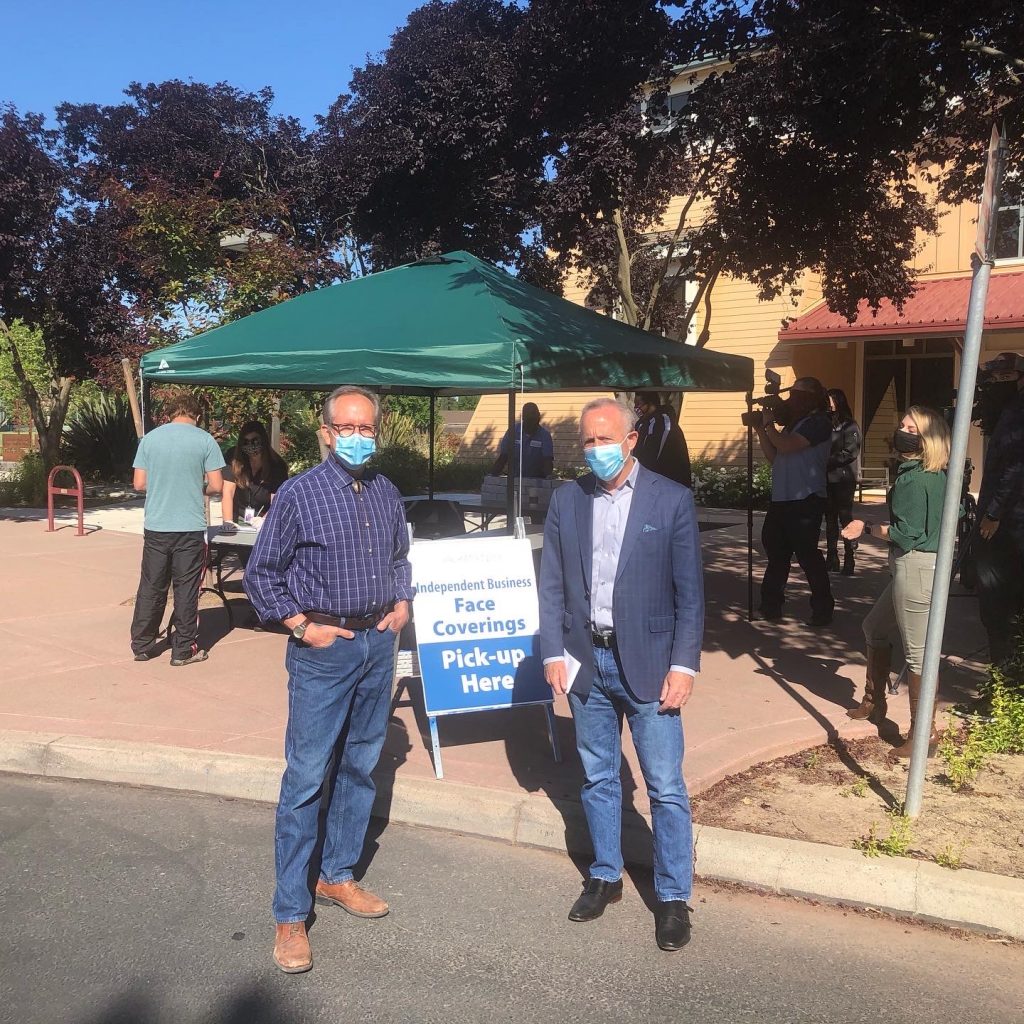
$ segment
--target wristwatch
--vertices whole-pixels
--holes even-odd
[[[296,639],[302,641],[308,628],[311,623],[308,618],[304,618],[303,621],[296,625],[291,631],[292,636]]]

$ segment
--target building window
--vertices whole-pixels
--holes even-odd
[[[651,129],[656,134],[668,131],[675,124],[677,119],[690,103],[692,88],[687,88],[683,90],[669,93],[664,102],[655,106],[644,100],[642,107],[643,113],[648,116]]]
[[[1004,204],[998,210],[996,222],[994,253],[996,259],[1024,259],[1024,188],[1019,185],[1005,189]]]

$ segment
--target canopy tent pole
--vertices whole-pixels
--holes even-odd
[[[433,501],[434,495],[435,457],[434,453],[435,437],[436,394],[431,392],[429,399],[428,460],[428,498]]]
[[[753,436],[754,432],[752,427],[747,426],[747,479],[746,483],[747,495],[747,570],[748,622],[752,622],[754,617],[753,539],[753,473],[754,459]],[[752,392],[747,391],[746,395],[747,413],[753,413],[753,401]]]
[[[515,481],[514,467],[510,464],[506,466],[507,478],[506,503],[506,528],[509,535],[513,534],[514,527]],[[514,444],[515,434],[516,410],[516,394],[514,390],[510,390],[508,394],[508,435],[510,439],[510,444]]]
[[[152,428],[153,424],[152,407],[152,381],[145,377],[141,377],[141,408],[143,428],[145,432]]]
[[[271,442],[271,446],[275,451],[279,451],[280,447],[281,427],[281,400],[279,395],[272,400],[271,429],[270,436]]]

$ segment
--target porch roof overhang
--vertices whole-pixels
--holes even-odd
[[[884,299],[877,311],[871,309],[865,300],[861,302],[853,323],[829,308],[824,301],[782,328],[778,334],[779,341],[820,341],[872,337],[954,336],[964,333],[972,277],[966,276],[919,281],[913,296],[905,302],[901,312],[889,299]],[[993,273],[990,280],[985,317],[985,330],[1024,329],[1024,272]]]

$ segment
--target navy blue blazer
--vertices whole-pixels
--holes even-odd
[[[621,548],[613,594],[613,620],[622,669],[631,692],[641,701],[659,700],[665,675],[673,664],[699,670],[704,610],[702,563],[694,501],[690,489],[640,467]],[[566,650],[582,664],[572,690],[583,697],[592,687],[595,666],[590,618],[593,504],[597,478],[590,474],[554,491],[546,522],[539,589],[541,655],[545,659],[563,655]]]

